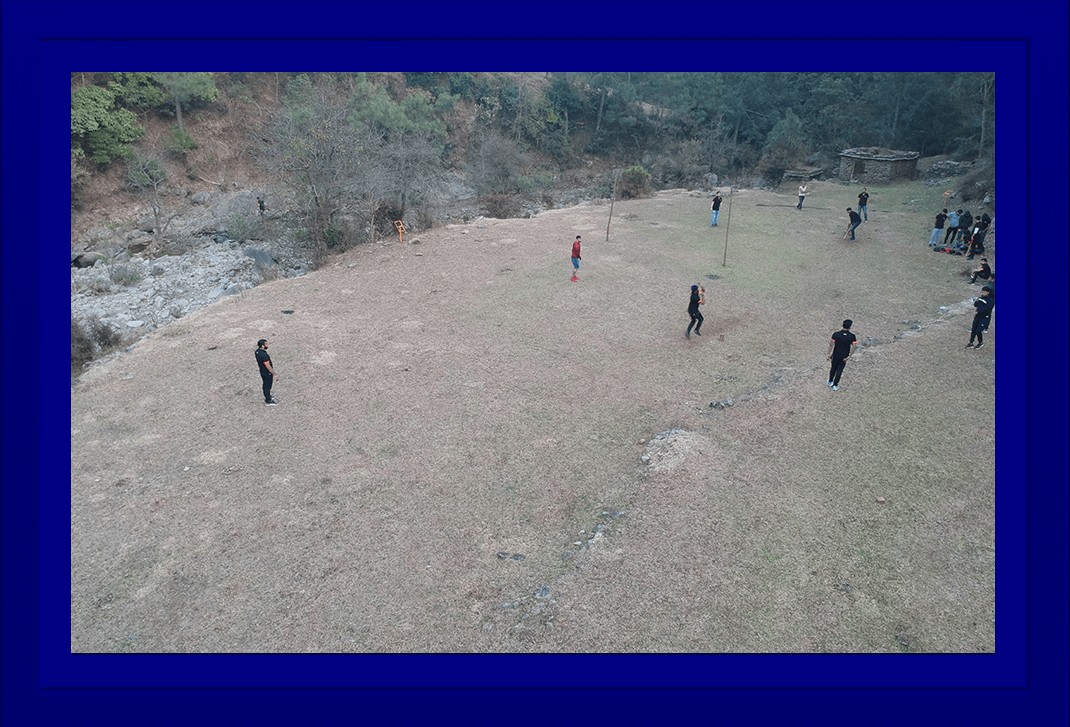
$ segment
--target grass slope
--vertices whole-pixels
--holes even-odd
[[[972,312],[962,259],[932,254],[926,245],[939,196],[919,183],[871,189],[870,217],[853,244],[841,240],[854,189],[820,182],[800,212],[792,195],[737,191],[717,230],[709,228],[708,198],[679,192],[615,204],[610,241],[604,241],[609,206],[585,205],[522,220],[489,220],[428,231],[416,245],[365,246],[308,276],[265,284],[175,322],[118,359],[90,370],[72,391],[72,651],[994,651],[994,328],[983,351],[963,351]],[[848,366],[838,393],[825,387],[827,338],[847,316],[865,348]],[[280,407],[262,407],[252,351],[259,337],[271,339]],[[693,281],[707,286],[704,336],[685,340],[687,294]],[[570,282],[569,249],[576,233],[585,239],[579,283]],[[708,403],[729,398],[735,405],[715,411]]]

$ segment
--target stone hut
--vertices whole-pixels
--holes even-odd
[[[887,183],[897,179],[911,179],[915,174],[920,153],[909,151],[897,151],[876,147],[846,149],[839,154],[840,158],[839,179],[846,181],[856,181],[862,183]]]

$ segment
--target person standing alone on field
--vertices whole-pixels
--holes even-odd
[[[716,227],[719,214],[720,206],[722,201],[722,197],[719,192],[716,192],[712,202],[711,211],[711,226]]]
[[[807,185],[804,181],[798,188],[799,202],[796,208],[801,210],[805,197],[809,190]]]
[[[693,326],[695,334],[701,336],[700,329],[704,320],[702,314],[699,310],[699,306],[704,303],[704,288],[698,285],[692,285],[688,311],[691,319],[685,335],[689,340]]]
[[[850,241],[855,241],[855,229],[862,223],[862,219],[852,208],[846,208],[849,214],[849,222],[848,229],[844,236],[846,238],[847,234],[850,233]]]
[[[943,232],[944,224],[948,216],[947,213],[947,209],[943,209],[943,211],[937,214],[935,218],[935,224],[929,243],[929,247],[936,247],[940,241],[940,237]]]
[[[260,339],[257,343],[258,348],[255,352],[255,357],[258,364],[259,370],[262,380],[264,398],[266,406],[274,406],[278,404],[273,398],[271,392],[272,386],[275,379],[280,378],[274,371],[272,366],[271,359],[267,351],[268,345],[266,339]]]
[[[581,254],[581,236],[577,235],[573,244],[571,261],[574,269],[574,273],[571,279],[574,282],[578,281],[578,271],[580,266]]]
[[[827,358],[832,363],[827,383],[834,390],[838,390],[840,378],[846,361],[855,351],[856,343],[856,337],[850,330],[853,322],[849,319],[843,321],[841,330],[836,332],[832,335]]]
[[[868,220],[868,201],[869,195],[865,187],[858,196],[858,214],[863,215],[866,222]]]

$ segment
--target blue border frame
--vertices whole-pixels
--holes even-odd
[[[1051,360],[1066,365],[1066,341],[1031,344],[1026,365],[1026,401],[1008,385],[998,390],[999,481],[1009,486],[998,508],[1000,634],[995,655],[569,655],[523,656],[69,655],[69,605],[61,599],[69,584],[69,549],[65,533],[69,468],[47,446],[64,440],[57,387],[66,355],[61,344],[40,335],[62,325],[66,287],[43,272],[55,265],[40,200],[63,199],[67,192],[44,172],[39,198],[26,186],[27,170],[61,165],[60,154],[36,141],[63,131],[66,76],[74,59],[91,58],[98,67],[121,67],[125,59],[158,57],[162,41],[41,41],[38,36],[96,38],[127,36],[151,26],[138,5],[124,18],[116,6],[8,4],[4,4],[4,317],[20,334],[12,351],[38,353],[37,366],[19,364],[19,385],[3,398],[5,450],[27,454],[4,458],[4,718],[12,723],[66,723],[101,708],[114,723],[158,713],[175,722],[200,713],[226,714],[226,704],[241,704],[245,718],[279,715],[290,704],[304,720],[351,702],[389,711],[393,718],[424,706],[446,716],[449,704],[496,713],[523,705],[604,706],[605,711],[627,704],[626,717],[719,707],[717,714],[792,715],[836,706],[874,721],[921,711],[933,717],[993,725],[1036,710],[1036,701],[1066,715],[1066,412],[1040,408],[1037,396],[1066,405],[1066,376],[1052,382]],[[547,66],[579,68],[639,66],[697,70],[812,70],[815,42],[845,60],[825,70],[919,70],[937,56],[944,71],[988,67],[1023,84],[1001,83],[999,98],[1000,179],[1004,210],[1026,209],[1033,198],[1049,203],[1050,195],[1032,190],[1061,189],[1066,166],[1066,8],[1045,21],[1008,11],[978,20],[1011,40],[922,41],[893,38],[846,41],[827,37],[831,29],[856,27],[857,6],[807,7],[807,17],[795,18],[792,3],[773,26],[740,8],[697,6],[680,17],[643,17],[641,32],[648,38],[684,34],[713,12],[712,32],[760,30],[776,43],[747,41],[546,41],[534,46]],[[256,50],[269,45],[269,58],[292,58],[309,71],[342,68],[356,55],[383,69],[447,58],[454,69],[530,65],[532,44],[478,42],[431,44],[242,41],[230,57],[257,60]],[[1061,287],[1055,287],[1054,246],[1029,245],[1028,267],[1015,268],[1004,256],[1003,330],[1045,331],[1055,305],[1064,306]],[[326,24],[309,7],[264,3],[252,6],[212,6],[213,27],[317,37]],[[636,18],[602,19],[602,13],[577,6],[566,29],[634,38]],[[404,22],[412,37],[457,35],[481,24],[462,17],[463,27],[443,27],[426,14]],[[561,37],[552,8],[544,7],[518,25],[528,36]],[[198,4],[168,30],[173,37],[199,38],[208,25]],[[230,41],[182,40],[190,59],[219,58],[223,66],[234,66],[219,46]],[[333,683],[395,688],[358,691],[227,688],[321,686]],[[1012,493],[1025,464],[1029,518]],[[210,690],[161,690],[193,676]],[[946,17],[974,17],[977,4],[950,5]],[[896,5],[896,16],[927,17],[927,9]],[[520,682],[538,690],[471,690]],[[35,327],[26,326],[27,301],[38,301]],[[1027,573],[1046,583],[1043,593],[1028,591]],[[370,16],[335,4],[327,15]],[[822,40],[781,41],[815,30]],[[1025,159],[1031,160],[1026,189],[1012,182],[1026,176]],[[877,52],[888,43],[897,50],[894,59]],[[392,31],[396,26],[380,14],[371,18]],[[870,3],[865,13],[876,19],[880,7]],[[1014,539],[1017,522],[1029,541]],[[1025,628],[1045,638],[1026,641]],[[1017,136],[1024,142],[1021,154],[1013,153]],[[914,686],[890,693],[877,687]]]

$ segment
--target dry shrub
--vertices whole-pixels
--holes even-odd
[[[491,218],[504,219],[516,218],[520,216],[522,203],[521,199],[519,195],[498,194],[488,196],[482,200],[486,216]]]

